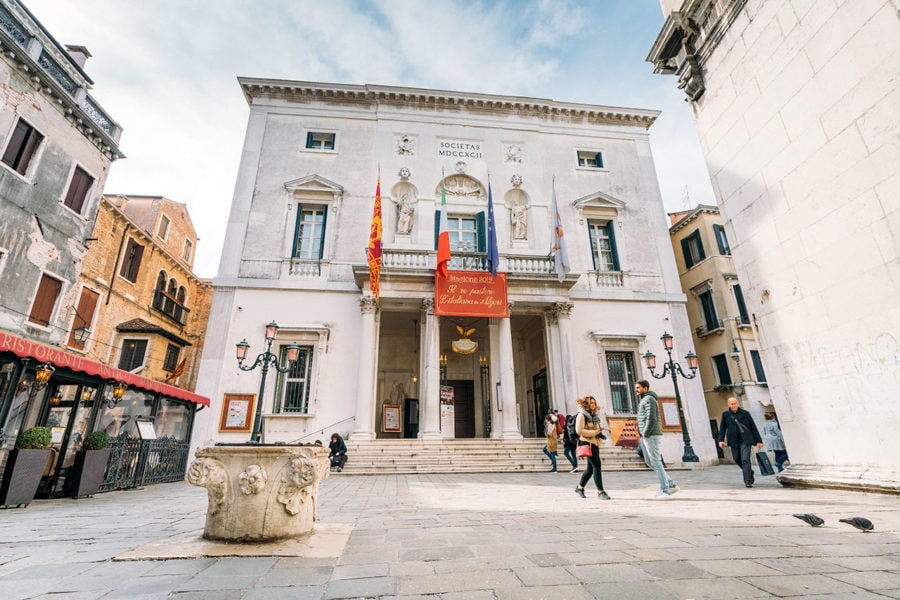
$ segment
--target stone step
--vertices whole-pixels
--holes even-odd
[[[347,441],[348,459],[342,474],[407,474],[509,472],[549,472],[550,462],[541,451],[546,441],[542,438],[527,438],[515,440],[477,439],[421,440],[397,439],[366,441]],[[648,470],[643,461],[633,450],[616,447],[601,447],[601,459],[604,470],[613,471]],[[560,472],[568,472],[568,464],[561,444],[557,453]],[[582,460],[579,471],[584,469]]]

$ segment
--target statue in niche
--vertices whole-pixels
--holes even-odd
[[[524,200],[518,200],[511,210],[511,218],[513,229],[513,239],[527,239],[527,208]]]
[[[405,384],[399,380],[395,382],[394,387],[391,394],[391,399],[394,404],[398,405],[402,405],[406,397]]]
[[[413,226],[413,218],[415,210],[414,203],[410,198],[410,192],[404,192],[397,200],[391,199],[397,206],[397,233],[406,235],[410,234]]]

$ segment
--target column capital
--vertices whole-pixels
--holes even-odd
[[[359,301],[360,309],[362,314],[374,314],[378,309],[378,302],[374,296],[363,296]]]
[[[422,310],[428,315],[434,315],[434,298],[423,298],[421,304]]]
[[[573,303],[561,302],[556,302],[551,306],[549,310],[552,315],[558,319],[561,318],[568,318],[571,316],[571,312],[574,307]]]

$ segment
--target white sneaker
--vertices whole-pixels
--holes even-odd
[[[578,468],[576,466],[569,471],[569,473],[573,473],[578,472]]]
[[[665,500],[669,498],[670,494],[667,493],[662,491],[660,491],[650,499],[655,500]]]
[[[676,485],[674,485],[668,488],[668,495],[673,495],[681,490],[680,489],[677,485]]]

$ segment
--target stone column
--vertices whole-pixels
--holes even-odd
[[[355,428],[349,437],[354,440],[375,440],[375,406],[377,346],[376,319],[379,304],[373,296],[363,296],[359,302],[362,315],[362,320],[360,332],[359,349],[360,354],[358,370],[358,383],[355,422]]]
[[[421,354],[422,358],[422,389],[425,395],[420,405],[420,421],[422,428],[420,435],[422,439],[437,440],[441,439],[440,422],[440,338],[439,317],[434,315],[434,298],[425,298],[422,302],[424,329],[422,339]]]
[[[552,401],[551,405],[564,414],[572,414],[574,410],[574,401],[566,391],[559,340],[558,320],[554,311],[549,307],[543,314],[543,319],[545,330],[545,344],[547,355],[547,368],[548,380]]]
[[[502,415],[502,431],[500,437],[504,439],[519,439],[523,437],[519,430],[517,408],[511,324],[509,318],[499,318],[497,330],[499,363],[499,376],[501,399],[503,408]]]
[[[576,371],[574,367],[574,354],[572,346],[570,314],[574,304],[562,302],[556,302],[551,309],[555,315],[558,323],[561,366],[567,405],[571,402],[574,407],[575,395],[579,392],[576,378]]]

